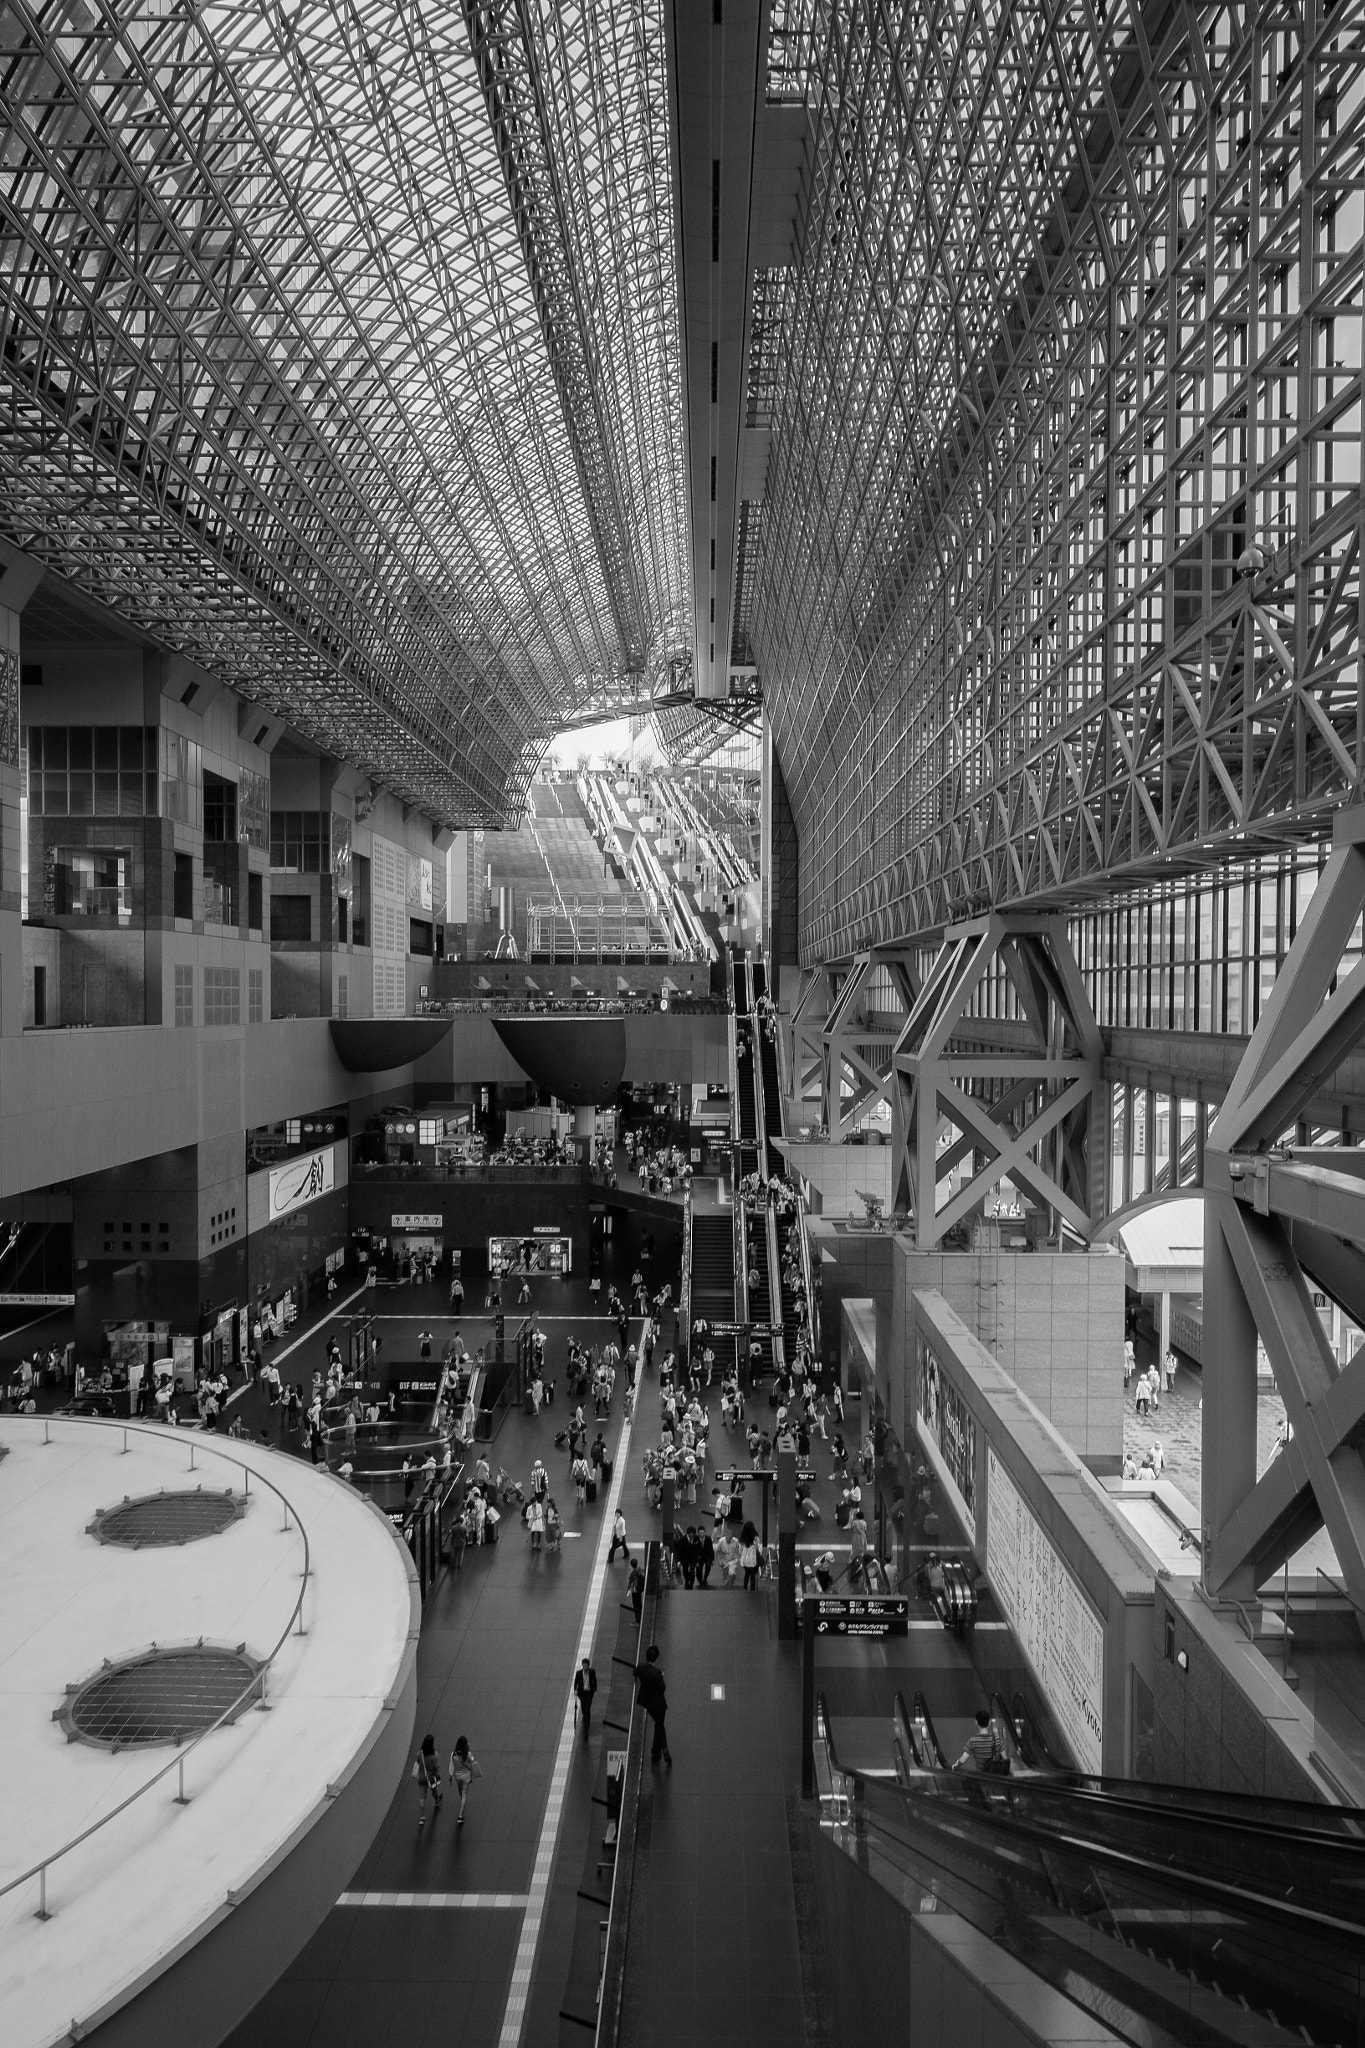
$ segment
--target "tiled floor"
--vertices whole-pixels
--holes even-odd
[[[663,1602],[658,1639],[668,1687],[668,1738],[674,1765],[646,1766],[642,1828],[649,1847],[638,1871],[628,1959],[623,2038],[635,2048],[710,2048],[718,2040],[744,2041],[746,2048],[790,2048],[805,2041],[800,1958],[786,1824],[786,1794],[799,1778],[800,1646],[777,1643],[770,1632],[769,1593],[670,1591]]]
[[[499,1545],[468,1553],[462,1571],[448,1574],[428,1600],[419,1655],[419,1736],[430,1728],[444,1761],[459,1734],[466,1733],[485,1774],[471,1789],[465,1826],[456,1828],[454,1797],[418,1831],[416,1788],[405,1778],[376,1841],[349,1883],[350,1891],[487,1894],[528,1892],[606,1503],[576,1510],[565,1455],[552,1442],[566,1416],[563,1393],[539,1418],[508,1414],[493,1448],[495,1460],[524,1481],[534,1456],[543,1456],[567,1527],[561,1554],[533,1556],[512,1510]],[[489,2048],[498,2042],[523,1915],[514,1908],[338,1906],[287,1973],[230,2038],[234,2048]],[[584,1753],[575,1747],[561,1825],[561,1846],[571,1868],[578,1870],[602,1730]],[[447,1331],[442,1290],[381,1288],[373,1305],[380,1315],[429,1317],[439,1345]],[[561,1367],[569,1330],[591,1306],[578,1281],[535,1304],[547,1318],[553,1367]],[[564,1955],[553,1924],[546,1926],[539,1951],[547,1996],[533,1998],[532,2016],[557,2013]],[[642,1224],[657,1237],[654,1276],[677,1275],[677,1242],[665,1249],[665,1225],[652,1215]],[[627,1279],[636,1251],[629,1231],[610,1251]],[[297,1377],[310,1370],[324,1332],[296,1353]],[[615,1450],[623,1422],[619,1388],[607,1440]],[[608,1607],[618,1598],[625,1571],[618,1561],[604,1597]],[[582,1320],[581,1333],[601,1341],[611,1326]],[[555,2032],[525,2030],[528,2044],[558,2039]],[[461,1324],[473,1344],[473,1317]]]

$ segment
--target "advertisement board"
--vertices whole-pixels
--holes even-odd
[[[969,1543],[975,1543],[975,1488],[978,1446],[977,1423],[922,1332],[918,1337],[917,1430],[964,1526]]]
[[[269,1217],[274,1220],[333,1190],[335,1183],[334,1148],[329,1146],[296,1158],[269,1171]]]
[[[990,1587],[1014,1632],[1081,1770],[1098,1776],[1102,1769],[1104,1624],[992,1448],[988,1447],[985,1564]]]

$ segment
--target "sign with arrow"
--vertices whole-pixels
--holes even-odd
[[[813,1602],[815,1621],[814,1633],[819,1635],[869,1637],[908,1636],[909,1597],[901,1595],[870,1596],[818,1597]]]

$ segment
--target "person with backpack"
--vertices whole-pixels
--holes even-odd
[[[461,1735],[456,1742],[449,1761],[449,1776],[451,1783],[458,1787],[459,1803],[457,1815],[457,1825],[463,1825],[466,1817],[465,1811],[469,1787],[473,1781],[483,1775],[481,1768],[471,1753],[467,1736]]]
[[[976,1726],[969,1738],[965,1749],[953,1767],[955,1769],[969,1769],[982,1774],[1003,1773],[1008,1771],[1008,1761],[1001,1748],[997,1731],[990,1710],[983,1707],[976,1711]]]
[[[573,1690],[575,1701],[575,1721],[581,1724],[583,1743],[587,1743],[589,1739],[593,1700],[598,1688],[597,1675],[587,1656],[582,1659],[573,1681]]]
[[[428,1796],[433,1796],[435,1811],[439,1812],[443,1798],[440,1768],[433,1735],[428,1733],[424,1738],[412,1768],[412,1776],[419,1786],[419,1830],[425,1825]]]

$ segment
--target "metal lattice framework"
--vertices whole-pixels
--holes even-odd
[[[776,405],[752,632],[801,842],[801,958],[837,958],[989,908],[1057,903],[1325,829],[1328,811],[1365,781],[1360,564],[1361,310],[1365,167],[1365,16],[1360,3],[1098,8],[1086,0],[821,4],[784,45],[784,75],[799,81],[812,124],[814,169],[803,247],[785,318],[790,371]]]
[[[520,809],[540,744],[568,709],[685,659],[686,576],[661,29],[650,0],[610,10],[402,6],[391,0],[264,6],[182,0],[15,0],[0,61],[6,146],[0,176],[0,450],[4,529],[18,544],[447,823],[501,819]]]

